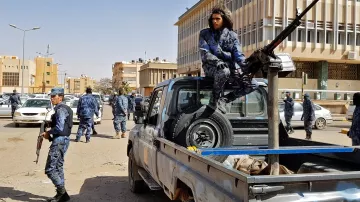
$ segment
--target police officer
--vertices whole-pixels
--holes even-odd
[[[116,105],[117,95],[118,97],[117,92],[114,92],[114,93],[111,100],[110,104],[112,108],[113,119],[112,120],[116,119],[115,118]]]
[[[121,87],[119,90],[119,94],[116,99],[114,115],[114,120],[113,122],[116,133],[116,134],[113,138],[119,139],[120,137],[120,131],[122,132],[121,137],[121,138],[125,138],[126,126],[126,121],[128,106],[128,97],[127,99],[124,95],[124,91]]]
[[[306,133],[306,139],[311,140],[312,130],[313,121],[315,120],[315,113],[314,106],[312,102],[308,93],[305,93],[304,95],[303,108],[303,113],[301,119],[303,122],[304,120],[304,126]]]
[[[13,94],[11,95],[9,99],[11,106],[11,108],[12,112],[11,110],[12,119],[14,117],[14,113],[18,107],[19,104],[20,106],[21,102],[19,95],[18,95],[16,90],[13,90]]]
[[[135,104],[135,93],[133,92],[128,98],[128,112],[127,117],[129,121],[130,119],[130,114],[133,113],[133,120],[134,120]]]
[[[355,146],[359,146],[360,144],[360,93],[358,92],[353,95],[353,103],[355,106],[355,108],[353,114],[352,124],[348,133],[348,137],[352,139],[352,145]]]
[[[247,74],[249,72],[247,63],[245,61],[245,57],[241,50],[237,34],[233,30],[233,23],[231,19],[231,11],[227,9],[223,2],[221,2],[213,8],[208,23],[210,28],[208,28],[201,30],[199,38],[199,47],[201,55],[202,65],[206,77],[210,77],[214,78],[213,92],[208,106],[214,109],[218,108],[222,113],[226,114],[226,104],[233,101],[238,98],[251,92],[259,86],[253,78],[251,81]],[[234,91],[221,98],[220,97],[221,92],[227,80],[230,76],[231,70],[237,74],[244,75],[241,80],[242,88]]]
[[[293,133],[294,131],[291,125],[292,116],[294,115],[294,102],[292,98],[290,96],[290,92],[287,91],[286,94],[286,98],[284,100],[285,105],[284,109],[284,113],[286,125],[286,129],[289,134]]]
[[[71,130],[73,125],[73,112],[70,107],[63,103],[64,95],[64,89],[56,87],[51,90],[51,101],[53,105],[56,105],[54,109],[55,113],[51,117],[51,129],[48,131],[43,133],[42,136],[52,142],[49,151],[48,155],[45,169],[45,173],[55,186],[57,194],[52,198],[48,199],[47,201],[55,202],[62,201],[69,201],[70,199],[65,188],[64,179],[64,172],[63,168],[65,155],[68,148],[69,147]]]
[[[92,126],[94,123],[94,113],[98,118],[99,114],[98,104],[96,100],[92,95],[92,90],[90,87],[86,88],[86,94],[82,96],[79,100],[79,103],[77,107],[77,115],[80,120],[80,121],[77,134],[75,141],[79,142],[81,137],[83,134],[83,130],[86,130],[86,135],[85,133],[86,139],[86,143],[89,143],[91,134]]]

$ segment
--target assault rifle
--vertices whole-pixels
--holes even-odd
[[[250,71],[249,73],[253,76],[261,70],[262,74],[263,72],[263,77],[267,78],[266,77],[268,69],[267,68],[269,63],[271,63],[271,60],[275,60],[278,59],[274,53],[275,47],[276,49],[280,43],[284,40],[301,24],[300,19],[320,0],[314,0],[303,12],[299,14],[297,9],[297,13],[295,18],[290,25],[287,26],[271,43],[267,45],[263,48],[257,50],[245,60],[248,62]],[[279,66],[280,70],[283,68]]]
[[[37,157],[35,161],[34,162],[38,163],[40,152],[42,145],[42,144],[44,137],[42,135],[43,132],[45,132],[47,127],[49,127],[49,123],[46,119],[46,118],[48,115],[48,114],[51,110],[50,111],[47,107],[48,112],[46,113],[45,120],[41,123],[40,130],[39,134],[37,138],[36,153]]]

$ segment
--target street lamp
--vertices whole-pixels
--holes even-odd
[[[24,92],[24,71],[25,67],[24,63],[25,57],[25,33],[28,31],[37,30],[41,28],[39,27],[34,27],[31,29],[26,29],[28,30],[22,29],[13,24],[9,24],[9,26],[14,27],[12,28],[18,29],[22,31],[23,31],[23,53],[22,70],[22,83],[21,94],[25,93]]]

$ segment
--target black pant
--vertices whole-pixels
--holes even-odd
[[[14,106],[13,104],[11,107],[12,112],[11,113],[12,119],[14,116],[14,112],[16,111],[17,107],[17,105]]]

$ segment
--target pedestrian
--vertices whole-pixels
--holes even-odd
[[[77,111],[78,119],[80,119],[80,121],[75,142],[79,142],[81,137],[83,134],[83,130],[86,130],[85,137],[86,135],[86,143],[89,143],[91,134],[92,126],[94,123],[94,114],[98,117],[99,117],[99,113],[98,104],[96,100],[93,96],[92,94],[92,90],[89,86],[87,89],[86,87],[86,94],[82,96],[79,100],[78,106],[77,107]]]
[[[199,40],[199,47],[201,55],[202,65],[206,77],[214,78],[213,91],[208,106],[214,110],[219,109],[222,113],[226,114],[226,103],[229,103],[240,97],[249,93],[256,89],[258,85],[254,79],[250,80],[250,77],[247,75],[249,71],[245,56],[241,51],[238,35],[233,30],[233,23],[231,19],[231,11],[227,9],[223,1],[220,1],[219,4],[214,7],[208,20],[209,27],[200,31]],[[242,88],[229,93],[223,97],[220,95],[228,78],[231,76],[231,71],[235,74],[241,75],[241,82]]]
[[[112,138],[119,139],[120,137],[120,131],[122,132],[121,137],[121,138],[125,138],[126,126],[126,121],[128,106],[128,98],[126,98],[124,94],[124,91],[121,87],[119,90],[119,93],[117,97],[115,105],[114,120],[113,122],[116,133],[116,135]]]
[[[294,131],[291,125],[292,116],[294,115],[294,102],[290,95],[290,92],[287,91],[286,94],[286,98],[284,100],[285,105],[284,109],[284,113],[286,125],[286,129],[289,134],[294,133]]]
[[[117,96],[117,92],[114,92],[114,93],[110,102],[110,104],[112,108],[113,119],[112,120],[116,119],[115,118],[116,104]]]
[[[358,92],[353,95],[353,103],[355,106],[355,110],[354,108],[352,123],[349,132],[347,133],[348,137],[352,139],[352,145],[355,146],[359,146],[360,144],[360,93]]]
[[[128,98],[128,112],[127,116],[129,121],[130,119],[130,115],[132,112],[133,116],[133,120],[134,120],[135,104],[135,93],[133,92]]]
[[[43,133],[42,136],[47,139],[51,142],[51,144],[48,155],[45,169],[45,173],[55,186],[56,188],[56,195],[46,201],[55,202],[61,201],[62,202],[69,201],[70,198],[65,188],[64,168],[63,168],[65,157],[66,152],[69,146],[71,130],[73,125],[73,112],[70,107],[66,105],[63,101],[64,97],[64,89],[57,87],[52,89],[50,94],[52,104],[56,106],[54,109],[55,113],[51,117],[51,129],[48,131]]]
[[[11,95],[9,99],[11,106],[11,112],[12,118],[14,117],[14,113],[18,107],[20,104],[21,106],[21,101],[19,95],[18,95],[16,90],[13,90],[13,94]]]
[[[303,108],[303,113],[301,119],[303,122],[304,120],[304,126],[306,133],[306,138],[307,140],[311,140],[312,132],[313,121],[315,120],[315,113],[314,106],[312,102],[308,93],[305,93],[304,95]]]

